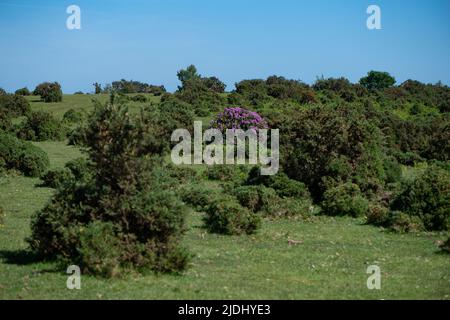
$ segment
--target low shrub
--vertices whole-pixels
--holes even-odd
[[[234,190],[234,195],[238,200],[241,205],[247,208],[253,212],[261,212],[270,213],[271,205],[273,205],[281,200],[277,195],[274,189],[268,188],[259,184],[258,186],[245,186],[239,187]]]
[[[63,117],[63,121],[69,123],[78,123],[82,121],[83,121],[83,115],[81,112],[74,109],[70,109],[64,113]]]
[[[397,232],[413,232],[420,231],[424,230],[424,226],[422,222],[419,217],[406,214],[400,211],[391,211],[388,218],[387,223],[390,229]]]
[[[247,175],[247,168],[244,166],[240,166],[228,165],[224,164],[222,165],[214,165],[208,166],[205,172],[206,176],[209,180],[216,180],[226,182],[239,181],[243,181]]]
[[[310,195],[308,190],[305,184],[299,181],[291,179],[285,174],[281,172],[275,175],[267,176],[261,175],[260,167],[253,167],[250,171],[247,178],[246,183],[248,185],[256,185],[261,184],[267,187],[274,189],[279,196],[284,198],[287,197],[309,199]]]
[[[35,141],[56,140],[63,140],[65,136],[66,129],[59,120],[53,117],[51,113],[40,111],[35,111],[28,115],[25,121],[19,128],[17,133],[18,137],[22,139]]]
[[[170,164],[166,167],[171,177],[182,183],[185,183],[192,180],[197,178],[198,174],[196,170],[191,167]]]
[[[370,224],[377,226],[384,226],[387,224],[389,217],[389,209],[384,206],[377,204],[370,204],[368,209],[367,216],[367,223]]]
[[[406,181],[400,193],[395,196],[391,204],[391,209],[402,212],[411,217],[417,217],[423,224],[426,230],[449,230],[450,226],[450,175],[449,171],[436,164],[431,164],[424,172],[414,179]]]
[[[322,204],[325,214],[332,216],[342,216],[346,215],[356,217],[366,214],[369,204],[367,200],[362,194],[357,184],[349,183],[344,183],[326,190],[324,194],[324,200]]]
[[[0,110],[0,131],[11,131],[13,127],[11,120],[11,119],[7,114],[7,113]]]
[[[66,182],[73,177],[70,170],[66,169],[58,169],[56,170],[51,170],[47,172],[42,176],[41,177],[42,183],[43,181],[42,186],[57,189],[63,186],[65,182]]]
[[[0,209],[0,228],[4,225],[5,221],[5,213],[3,208],[1,206]]]
[[[49,160],[47,155],[44,151],[28,142],[24,142],[11,135],[0,132],[0,161],[6,169],[15,169],[20,171],[27,176],[38,177],[44,173],[49,165]]]
[[[201,212],[206,210],[208,206],[211,201],[211,199],[217,197],[218,192],[212,191],[209,187],[202,185],[198,185],[197,184],[193,185],[187,186],[181,189],[181,198],[183,202],[191,206],[196,210]]]
[[[4,95],[0,95],[0,113],[4,113],[10,117],[17,117],[25,115],[32,111],[29,103],[24,97],[19,95],[6,94]]]
[[[222,196],[214,199],[209,203],[206,209],[205,225],[209,232],[230,235],[252,234],[259,228],[261,221],[260,216],[241,206],[234,197],[228,196]]]
[[[148,101],[147,100],[146,96],[142,94],[137,94],[139,95],[131,96],[130,99],[131,101],[144,103]]]

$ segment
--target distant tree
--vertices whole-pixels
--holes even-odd
[[[102,91],[101,84],[100,84],[96,82],[92,85],[95,87],[95,94],[99,94],[103,92]]]
[[[360,84],[369,90],[378,90],[388,88],[394,85],[396,82],[395,78],[390,75],[389,73],[385,72],[373,71],[369,71],[371,72],[368,72],[367,76],[360,79]]]
[[[50,82],[45,82],[38,85],[33,92],[33,95],[39,95],[41,96],[41,100],[45,102],[58,102],[62,101],[62,93],[61,86],[58,82],[48,83]]]
[[[6,91],[2,88],[0,88],[0,95],[5,95],[6,93]]]
[[[179,79],[183,87],[186,82],[187,81],[195,79],[199,79],[202,77],[197,73],[197,69],[194,65],[190,65],[185,69],[179,70],[177,74],[178,79]]]
[[[18,95],[27,96],[31,94],[28,88],[26,87],[22,88],[21,88],[15,91],[15,94]]]
[[[202,80],[206,86],[207,87],[217,93],[222,93],[225,91],[226,85],[216,77],[213,76],[213,77],[202,78]]]

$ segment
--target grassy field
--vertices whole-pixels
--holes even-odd
[[[450,299],[450,260],[448,255],[441,254],[434,243],[447,235],[436,233],[397,234],[364,224],[364,220],[348,218],[315,217],[309,221],[293,220],[265,221],[262,228],[255,236],[223,236],[208,234],[202,227],[202,213],[192,212],[188,218],[188,228],[184,242],[193,255],[191,266],[185,274],[177,275],[132,274],[116,279],[103,279],[82,275],[82,290],[67,290],[66,285],[67,275],[51,263],[35,262],[27,251],[27,245],[24,240],[29,234],[30,217],[37,210],[43,207],[53,193],[52,189],[39,187],[39,180],[12,174],[0,179],[0,204],[6,211],[5,225],[0,228],[0,299],[409,299]],[[89,109],[92,96],[78,95],[65,95],[63,103],[43,104],[30,97],[33,109],[46,109],[60,117],[70,108]],[[35,143],[49,154],[52,168],[61,167],[66,162],[80,156],[80,151],[61,142]],[[368,290],[366,268],[373,263],[381,268],[382,290]],[[289,245],[288,239],[299,241],[297,245]]]

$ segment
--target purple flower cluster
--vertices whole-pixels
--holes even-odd
[[[227,108],[221,113],[217,115],[215,119],[211,121],[211,127],[218,129],[224,133],[227,129],[237,130],[235,129],[241,129],[245,131],[250,129],[256,131],[256,132],[260,129],[268,129],[267,123],[258,113],[238,107],[233,107],[231,108]]]

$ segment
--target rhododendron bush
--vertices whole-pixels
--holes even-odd
[[[260,129],[267,129],[268,127],[267,123],[258,113],[238,107],[234,107],[230,108],[226,108],[223,112],[218,114],[215,119],[211,121],[211,127],[216,128],[222,131],[229,129],[241,129],[245,131],[250,130],[258,131]]]

